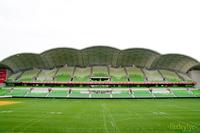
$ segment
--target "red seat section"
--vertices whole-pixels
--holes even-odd
[[[7,77],[7,74],[5,69],[0,69],[0,83],[4,83]]]

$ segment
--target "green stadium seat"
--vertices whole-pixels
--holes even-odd
[[[93,66],[92,69],[92,75],[90,76],[95,77],[109,77],[108,71],[108,67],[106,66]]]
[[[156,89],[152,91],[152,94],[156,97],[174,97],[174,94],[167,90],[156,90]]]
[[[144,74],[142,72],[139,68],[133,67],[126,67],[126,68],[130,81],[137,82],[144,82],[145,80]]]
[[[78,67],[76,67],[74,74],[73,81],[78,82],[86,82],[90,81],[91,68],[89,67],[84,68]]]
[[[116,82],[127,82],[128,80],[126,73],[124,69],[125,68],[116,68],[110,67],[109,71],[110,70],[111,81]]]
[[[41,82],[48,81],[53,81],[55,75],[57,71],[57,68],[53,68],[55,69],[47,70],[40,70],[42,71],[38,74],[37,81],[43,81]]]
[[[91,96],[93,98],[111,98],[111,94],[109,93],[92,93]]]
[[[167,70],[160,70],[160,71],[165,79],[166,81],[171,82],[180,82],[183,80],[179,78],[179,77],[175,72]]]
[[[182,73],[178,73],[178,75],[179,75],[185,80],[183,81],[192,82],[194,81],[186,74]]]
[[[17,72],[19,73],[15,73],[9,76],[7,80],[7,81],[11,81],[12,82],[16,81],[19,76],[20,76],[22,72]]]
[[[24,95],[30,90],[28,89],[13,89],[10,93],[12,96],[22,97],[26,96]]]
[[[68,93],[68,90],[52,90],[47,97],[67,97]]]
[[[24,82],[24,81],[28,82],[35,81],[35,78],[36,80],[38,73],[41,71],[38,69],[32,69],[34,70],[30,70],[23,72],[23,74],[16,80],[19,82]]]
[[[76,98],[89,98],[89,92],[87,91],[73,90],[69,96],[69,97]]]
[[[174,94],[176,97],[194,97],[194,95],[190,92],[187,90],[171,90]]]
[[[9,90],[8,89],[0,88],[0,96],[3,96],[10,95],[9,92]]]
[[[126,91],[125,90],[121,91],[113,91],[112,93],[112,97],[115,98],[132,98],[132,95],[128,92],[130,91]]]
[[[29,89],[31,90],[27,92],[29,93],[26,93],[25,97],[45,97],[49,94],[49,90],[46,88],[31,88],[33,89]]]
[[[134,90],[133,93],[134,91],[133,96],[135,96],[136,98],[139,97],[153,97],[151,93],[150,94],[149,90]]]
[[[148,81],[157,82],[162,82],[163,80],[162,76],[160,74],[157,70],[151,70],[143,69],[144,72],[146,76]]]
[[[200,89],[195,89],[197,90],[192,90],[193,95],[198,96],[196,97],[200,97]]]
[[[71,79],[73,76],[74,67],[69,67],[65,66],[60,68],[59,68],[54,78],[54,81],[58,81],[63,82],[71,81]]]

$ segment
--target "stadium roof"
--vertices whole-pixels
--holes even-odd
[[[78,66],[101,65],[124,66],[129,66],[134,65],[138,67],[143,67],[153,69],[166,69],[178,71],[182,72],[186,72],[192,67],[198,64],[199,62],[192,58],[185,55],[175,54],[170,54],[162,55],[157,52],[148,49],[136,48],[121,50],[115,48],[102,46],[95,46],[80,50],[69,48],[57,48],[46,51],[40,54],[28,53],[23,53],[14,55],[7,58],[2,61],[0,67],[6,66],[15,72],[26,70],[34,68],[44,68],[48,69],[65,65],[66,64],[70,66]]]

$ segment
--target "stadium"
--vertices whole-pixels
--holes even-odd
[[[85,48],[80,50],[71,48],[56,48],[45,51],[39,54],[31,53],[19,53],[6,58],[0,62],[0,119],[0,132],[67,132],[71,133],[76,132],[104,132],[108,133],[145,132],[200,132],[199,116],[200,106],[199,100],[200,96],[200,66],[199,61],[191,57],[181,54],[163,54],[149,49],[139,48],[133,48],[122,50],[116,48],[103,46],[96,46]]]

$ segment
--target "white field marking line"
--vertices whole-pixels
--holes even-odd
[[[114,119],[112,115],[109,110],[108,110],[104,104],[101,106],[105,109],[103,110],[107,110],[108,114],[109,117],[110,115],[111,121],[113,124],[113,128],[118,130],[115,131],[117,132],[118,131],[120,133],[121,133],[121,132]]]
[[[104,126],[104,127],[107,133],[109,133],[109,131],[107,127],[106,121],[105,110],[102,105],[103,116]]]
[[[17,129],[21,129],[21,127],[27,127],[25,126],[27,125],[31,125],[28,123],[34,123],[32,122],[36,121],[40,122],[38,120],[42,121],[41,120],[45,118],[43,117],[39,118],[41,119],[35,118],[36,119],[31,119],[28,121],[22,124],[19,124],[19,125],[12,128],[11,131],[15,131]],[[48,115],[47,114],[47,116],[48,116]],[[22,129],[23,129],[24,128],[22,128]]]
[[[195,126],[195,128],[199,127],[200,125],[200,124],[195,123],[187,120],[187,122],[186,122],[179,120],[177,120],[173,121],[178,123],[182,124],[180,123],[185,124],[190,124]],[[161,116],[164,117],[167,119],[172,120],[167,116]]]
[[[35,124],[36,124],[41,121],[49,117],[49,115],[44,116],[46,117],[41,117],[41,118],[36,120],[29,124],[26,124],[28,125],[23,128],[22,127],[22,131],[26,130],[26,129]]]
[[[187,124],[189,123],[194,125],[198,127],[200,126],[200,124],[195,123],[195,122],[190,121],[186,120],[188,121],[186,122],[179,120],[175,120],[175,121],[180,123]],[[169,118],[169,114],[168,116],[164,115],[166,116],[161,116],[166,118],[170,120],[172,119]]]
[[[111,120],[111,124],[113,128],[115,128],[113,122]]]
[[[4,110],[0,111],[0,113],[12,113],[14,111],[12,110]]]
[[[131,117],[125,119],[121,119],[117,121],[119,122],[131,120],[136,120],[136,117],[139,119],[143,118],[137,113],[135,112],[134,111],[135,115],[132,114],[130,115]],[[128,113],[130,112],[128,111],[127,111]]]
[[[176,122],[184,124],[188,124],[189,123],[196,126],[197,128],[198,126],[199,128],[200,124],[195,123],[187,120],[187,122],[185,122],[180,120],[176,120],[173,122]],[[165,118],[169,120],[172,120],[172,118],[168,117],[171,115],[166,114],[168,115],[158,115]]]
[[[14,132],[14,130],[24,126],[24,124],[21,123],[21,124],[17,125],[12,128],[11,131],[13,131]],[[31,119],[25,123],[29,123],[37,119]],[[26,125],[26,124],[25,125]]]

